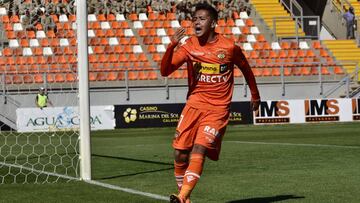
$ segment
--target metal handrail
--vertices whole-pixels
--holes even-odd
[[[293,6],[294,6],[300,11],[301,27],[304,27],[304,22],[302,16],[303,18],[303,9],[298,2],[294,0],[290,0],[290,7],[288,7],[288,5],[283,1],[285,0],[280,0],[280,3],[288,10],[289,10],[292,17],[299,16],[295,14],[294,13]]]
[[[350,85],[351,79],[353,79],[358,80],[359,72],[359,62],[355,61],[340,61],[342,62],[355,64],[356,66],[356,68],[354,72],[346,75],[345,77],[338,82],[335,86],[324,93],[323,96],[325,98],[329,96],[339,89],[340,88],[345,85],[346,85],[346,97],[349,98],[350,94]]]
[[[296,36],[287,36],[288,38],[295,37],[296,40],[299,40],[299,38],[308,38],[312,39],[314,38],[318,39],[319,38],[320,30],[320,17],[318,16],[291,16],[293,17],[287,16],[277,16],[273,17],[273,29],[276,39],[278,38],[276,34],[276,23],[278,19],[290,19],[295,18],[295,21],[297,22],[297,20],[297,19],[302,18],[302,20],[305,19],[316,19],[317,30],[316,35],[317,36],[308,36],[310,37],[304,36],[299,37],[299,27],[298,23],[297,23],[295,23],[295,30]]]

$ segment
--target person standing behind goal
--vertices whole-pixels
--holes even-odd
[[[46,108],[48,104],[52,106],[53,106],[52,102],[49,99],[47,94],[45,94],[45,89],[44,87],[40,87],[39,89],[39,93],[37,95],[35,99],[35,102],[36,106],[40,108],[41,109]]]
[[[195,35],[187,39],[179,46],[180,40],[184,37],[185,29],[180,27],[175,33],[161,61],[161,76],[167,76],[179,68],[182,64],[187,63],[188,77],[188,84],[189,88],[187,98],[187,103],[183,110],[178,123],[172,146],[175,150],[174,154],[175,156],[174,164],[176,181],[178,186],[179,193],[170,196],[170,202],[175,203],[179,203],[190,202],[190,195],[201,175],[206,156],[212,160],[218,160],[220,152],[221,144],[229,119],[230,107],[233,92],[234,80],[234,75],[233,70],[235,65],[241,70],[250,88],[252,97],[251,102],[252,106],[252,110],[257,111],[260,103],[260,97],[255,78],[247,61],[240,47],[236,45],[234,41],[223,36],[215,32],[218,14],[215,8],[206,3],[200,3],[196,5],[195,12],[192,18]]]

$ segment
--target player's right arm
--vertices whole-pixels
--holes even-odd
[[[169,75],[180,67],[186,60],[186,54],[180,49],[175,52],[174,51],[175,47],[176,48],[180,41],[185,35],[185,29],[183,28],[179,28],[175,33],[171,40],[171,42],[168,47],[162,59],[161,64],[161,70],[160,68],[161,75],[165,77]]]

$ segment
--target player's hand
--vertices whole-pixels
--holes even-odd
[[[258,111],[261,101],[260,99],[256,100],[251,100],[251,107],[253,111]]]
[[[171,39],[172,43],[178,44],[183,37],[185,37],[185,30],[186,32],[185,28],[181,27],[180,28],[176,30],[174,35],[173,35]]]

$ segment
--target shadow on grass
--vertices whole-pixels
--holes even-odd
[[[156,164],[160,165],[164,165],[173,166],[173,163],[169,163],[163,162],[153,161],[140,159],[136,159],[124,157],[119,157],[104,155],[92,154],[93,157],[107,158],[114,159],[130,161],[132,161],[146,163]]]
[[[282,201],[292,199],[302,199],[306,198],[304,196],[286,195],[276,195],[278,196],[266,197],[248,198],[249,199],[236,200],[225,202],[228,203],[269,203]]]
[[[173,170],[174,168],[172,163],[161,162],[155,161],[146,160],[129,158],[125,157],[120,157],[110,156],[104,155],[92,154],[93,157],[96,157],[114,159],[121,160],[138,162],[145,163],[155,164],[164,166],[172,166],[167,168],[152,170],[144,171],[133,173],[120,175],[105,177],[100,178],[96,178],[96,180],[104,180],[117,178],[124,177],[133,176],[143,174],[152,173],[170,170]]]

